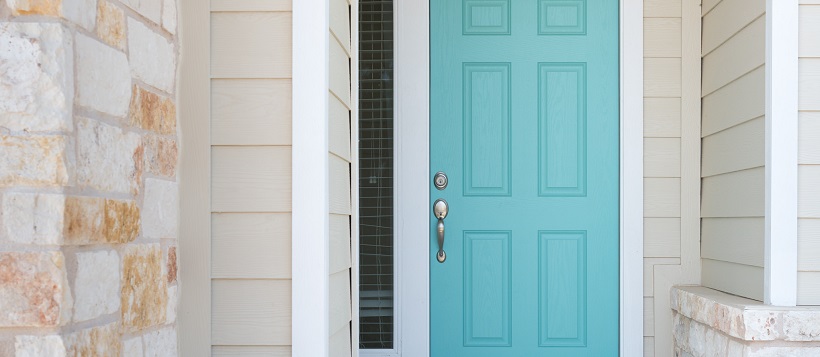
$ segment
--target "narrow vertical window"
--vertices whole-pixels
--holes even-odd
[[[359,162],[360,268],[360,349],[392,349],[394,345],[394,276],[393,160],[393,0],[359,0]]]

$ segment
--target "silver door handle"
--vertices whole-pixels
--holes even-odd
[[[439,263],[443,263],[446,259],[446,254],[443,248],[445,235],[444,220],[448,213],[448,205],[445,200],[440,198],[435,201],[433,206],[433,210],[434,216],[438,219],[436,231],[437,231],[437,237],[439,249],[436,255],[436,258]]]

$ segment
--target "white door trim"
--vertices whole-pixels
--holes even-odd
[[[395,97],[395,176],[396,296],[402,299],[395,312],[401,323],[397,327],[396,353],[403,356],[428,356],[430,347],[429,334],[429,201],[429,5],[427,1],[396,1],[394,33],[395,69],[394,93]],[[620,356],[643,355],[643,66],[643,0],[620,0],[620,53],[621,173],[620,332]]]

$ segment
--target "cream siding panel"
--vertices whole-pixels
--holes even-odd
[[[707,259],[702,259],[702,279],[703,285],[714,289],[741,296],[761,301],[763,300],[763,268],[719,261]]]
[[[330,275],[329,282],[329,292],[330,296],[329,303],[329,327],[332,335],[350,325],[351,317],[350,284],[350,274],[349,270],[344,270]]]
[[[820,305],[820,272],[798,272],[797,281],[797,305]]]
[[[765,166],[765,137],[764,133],[765,127],[764,118],[761,117],[706,137],[702,140],[702,175],[706,177],[741,170]]]
[[[337,42],[333,41],[330,44],[330,73],[329,86],[330,90],[347,108],[351,108],[350,100],[351,96],[350,79],[350,65],[348,56]]]
[[[702,48],[703,54],[707,54],[719,46],[753,21],[764,14],[766,10],[766,0],[723,0],[708,14],[703,17],[703,33]]]
[[[336,357],[351,356],[352,352],[351,345],[351,333],[350,326],[349,324],[341,330],[330,336],[329,345],[330,350],[329,355],[331,357]]]
[[[798,199],[798,216],[801,218],[820,218],[820,165],[800,165],[798,173],[798,192],[800,193]]]
[[[328,116],[329,124],[329,148],[330,152],[348,161],[351,161],[350,128],[350,111],[335,97],[329,98],[329,112]]]
[[[650,337],[655,335],[654,328],[654,298],[650,297],[644,297],[644,311],[643,315],[644,319],[644,337]]]
[[[730,83],[744,74],[764,64],[765,58],[765,17],[760,17],[721,46],[704,57],[703,61],[702,92],[706,95]]]
[[[679,138],[644,138],[644,177],[680,177],[680,161],[681,155]]]
[[[798,103],[799,110],[812,110],[816,111],[820,110],[820,58],[799,58]]]
[[[291,207],[291,147],[281,147],[270,146],[266,147],[212,147],[212,211],[217,212],[289,212]]]
[[[702,14],[705,15],[723,0],[702,0]]]
[[[349,57],[351,49],[350,22],[350,17],[349,6],[347,0],[329,0],[330,10],[330,30],[333,35],[340,43]]]
[[[645,98],[644,103],[644,137],[681,137],[681,102],[680,98]]]
[[[216,280],[212,281],[212,316],[213,320],[212,331],[212,344],[217,345],[291,345],[291,280]]]
[[[764,218],[703,218],[702,223],[702,233],[701,237],[702,257],[706,259],[718,260],[747,265],[763,267],[764,253]]]
[[[674,17],[681,18],[681,0],[644,0],[644,17],[649,18],[658,18],[663,17],[672,18]]]
[[[812,164],[816,165],[820,164],[820,112],[801,112],[799,115],[799,164]]]
[[[820,271],[820,246],[820,219],[798,219],[798,271]]]
[[[645,297],[652,297],[654,293],[654,266],[673,265],[681,265],[681,258],[644,258],[644,285],[643,283]]]
[[[644,356],[649,357],[655,356],[655,342],[654,337],[644,337]]]
[[[680,257],[681,222],[680,218],[644,218],[644,257]]]
[[[330,254],[329,269],[331,275],[351,267],[351,244],[350,240],[351,236],[350,217],[349,215],[330,214],[329,221],[330,239],[329,248]]]
[[[706,218],[729,217],[763,217],[764,213],[764,167],[735,172],[704,178],[702,182],[702,217]]]
[[[644,95],[647,97],[681,97],[681,59],[677,58],[644,58]]]
[[[644,57],[681,57],[681,30],[682,22],[680,18],[646,18],[644,21]]]
[[[211,72],[212,78],[291,78],[292,44],[292,21],[290,12],[219,12],[212,13],[211,20]]]
[[[351,214],[350,174],[350,164],[337,156],[331,154],[329,160],[330,184],[330,213],[335,214]]]
[[[211,145],[290,145],[292,136],[291,115],[292,100],[291,93],[291,79],[216,79],[211,82],[212,101],[211,122]]]
[[[258,12],[285,11],[291,11],[292,9],[291,0],[211,0],[211,12],[250,12],[254,11]]]
[[[761,66],[751,72],[746,74],[718,90],[704,97],[702,103],[702,135],[707,136],[734,126],[754,118],[765,116],[765,66]]]
[[[644,217],[680,217],[680,178],[644,178]]]
[[[212,278],[248,278],[291,279],[291,215],[287,213],[214,213],[212,217]]]
[[[263,357],[291,357],[292,353],[290,346],[214,346],[212,349],[212,357],[231,357],[240,356]]]
[[[820,57],[820,29],[820,6],[800,6],[799,11],[799,57]]]

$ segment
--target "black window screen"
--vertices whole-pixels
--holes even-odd
[[[360,349],[393,349],[394,308],[393,199],[393,21],[393,0],[359,0],[359,132],[360,266]]]

